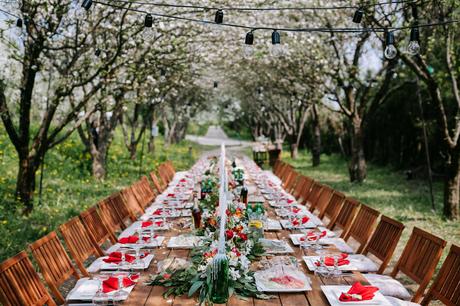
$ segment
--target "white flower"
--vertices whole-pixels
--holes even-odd
[[[236,281],[237,280],[241,277],[239,271],[236,270],[232,268],[229,269],[229,270],[231,278]]]

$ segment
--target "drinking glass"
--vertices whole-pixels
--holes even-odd
[[[96,305],[107,305],[109,297],[108,294],[103,292],[103,282],[108,279],[111,276],[105,273],[94,276],[94,279],[97,279],[99,283],[98,285],[98,289],[95,295],[92,300],[92,303]]]
[[[341,256],[336,254],[334,256],[333,254],[334,264],[334,268],[332,272],[331,271],[331,276],[335,278],[340,277],[342,273],[342,272],[339,268],[339,267],[338,263]]]
[[[124,273],[117,273],[116,276],[118,280],[118,290],[114,293],[113,297],[113,301],[116,302],[120,302],[126,299],[128,295],[128,294],[124,289],[123,279],[129,275],[130,274]]]
[[[120,249],[121,257],[121,261],[119,265],[118,266],[118,270],[120,271],[124,269],[125,268],[129,267],[129,263],[126,260],[126,250],[124,249]]]
[[[328,277],[329,275],[329,270],[325,264],[325,260],[326,256],[327,255],[323,254],[319,256],[319,266],[316,266],[314,274],[322,277]]]

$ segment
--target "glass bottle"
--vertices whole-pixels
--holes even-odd
[[[243,186],[241,190],[240,196],[241,200],[241,202],[242,202],[247,205],[248,203],[248,188],[245,186]]]
[[[229,297],[228,287],[229,279],[229,262],[227,256],[219,253],[213,260],[212,267],[212,277],[211,298],[211,302],[219,304],[225,304]]]
[[[194,205],[192,211],[192,216],[193,220],[194,228],[197,229],[201,227],[201,223],[202,213],[200,207],[199,209],[198,201],[197,197],[194,197]]]

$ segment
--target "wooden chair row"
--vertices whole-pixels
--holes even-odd
[[[285,188],[301,203],[308,206],[310,211],[315,213],[324,221],[328,221],[327,226],[330,230],[341,230],[341,238],[348,242],[352,238],[358,245],[356,253],[373,256],[381,261],[377,274],[383,274],[387,267],[393,255],[405,227],[402,223],[381,214],[374,209],[361,203],[355,199],[346,197],[344,194],[305,176],[299,174],[291,167],[279,160],[275,165],[274,172],[281,180]],[[439,274],[425,296],[424,294],[432,278],[447,242],[419,228],[415,227],[398,261],[389,276],[395,278],[400,271],[419,285],[417,290],[412,298],[413,303],[422,301],[422,305],[428,305],[432,299],[437,299],[447,305],[460,305],[460,250],[458,246],[452,245],[448,256],[444,262]]]
[[[67,280],[72,277],[78,280],[81,276],[90,276],[85,265],[89,258],[103,256],[102,246],[106,243],[116,244],[117,232],[125,229],[129,222],[134,222],[140,214],[144,212],[146,207],[150,205],[161,190],[157,189],[157,184],[167,184],[174,176],[175,171],[172,163],[168,162],[161,165],[160,175],[166,171],[164,179],[168,181],[159,182],[154,173],[150,174],[151,178],[155,177],[157,181],[153,180],[153,188],[145,175],[131,186],[102,200],[96,205],[87,209],[78,216],[59,226],[59,232],[65,242],[65,246],[54,231],[29,245],[29,249],[43,277],[53,296],[50,295],[45,286],[40,280],[39,274],[35,270],[25,250],[0,264],[0,299],[1,305],[9,306],[18,305],[47,305],[52,306],[65,303],[65,299],[59,289]]]

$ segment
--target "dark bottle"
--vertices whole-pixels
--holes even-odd
[[[224,304],[228,301],[229,295],[228,289],[229,281],[229,260],[225,254],[217,254],[213,261],[212,266],[212,277],[211,298],[211,302],[219,304]]]
[[[195,196],[194,201],[194,205],[192,211],[192,215],[194,227],[196,229],[200,228],[201,226],[202,213],[200,207],[199,209],[198,200]]]
[[[248,188],[245,186],[243,186],[241,190],[240,199],[241,197],[241,202],[242,202],[247,205],[248,203]]]

